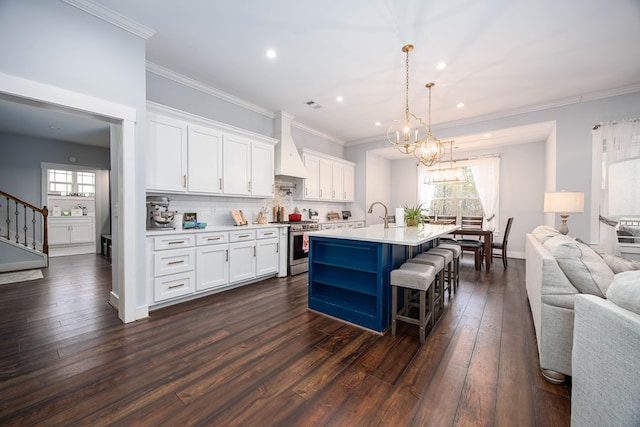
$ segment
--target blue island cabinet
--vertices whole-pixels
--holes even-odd
[[[308,308],[369,329],[382,333],[390,326],[391,298],[389,279],[391,271],[399,266],[407,259],[408,247],[403,245],[314,236],[310,236],[308,287]]]

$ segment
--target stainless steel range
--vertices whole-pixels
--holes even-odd
[[[281,222],[289,225],[288,239],[289,243],[288,258],[288,275],[297,275],[308,271],[308,252],[303,251],[304,233],[319,230],[319,224],[315,221],[304,221],[288,222]]]

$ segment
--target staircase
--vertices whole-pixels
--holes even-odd
[[[7,272],[44,267],[48,267],[48,234],[47,223],[48,211],[46,206],[39,208],[34,206],[0,190],[0,272]]]

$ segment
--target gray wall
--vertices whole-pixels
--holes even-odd
[[[41,169],[41,162],[64,164],[108,170],[110,169],[110,153],[108,149],[60,141],[0,133],[0,189],[36,206],[42,206],[46,202],[42,200]],[[70,163],[68,159],[71,155],[78,159],[76,163]]]
[[[138,124],[144,123],[146,103],[145,85],[145,43],[143,39],[61,1],[39,0],[1,0],[0,5],[0,72],[13,75],[136,108],[138,123],[135,132],[136,145],[135,154],[137,159],[144,159],[144,127]],[[136,237],[135,247],[131,248],[127,261],[144,266],[145,213],[142,207],[134,218],[124,216],[124,221],[135,221]],[[145,171],[143,162],[139,162],[134,183],[124,183],[134,190],[137,199],[143,204],[145,196]],[[138,305],[146,303],[145,282],[145,270],[142,266],[136,272],[135,280],[131,281],[136,287]]]
[[[591,148],[592,144],[591,131],[593,125],[599,122],[623,119],[640,116],[640,92],[612,97],[493,119],[463,125],[433,127],[433,132],[438,138],[446,139],[464,135],[488,132],[493,130],[556,120],[556,189],[585,191],[585,210],[583,214],[572,215],[569,220],[572,235],[589,239],[591,213],[588,210],[591,202]],[[544,177],[547,173],[546,162],[541,161],[545,154],[540,153],[538,148],[529,147],[533,152],[515,156],[514,162],[503,166],[503,173],[508,166],[507,174],[523,179],[513,194],[513,199],[522,202],[517,205],[521,216],[525,214],[529,221],[536,221],[535,216],[539,214],[541,224],[543,221],[542,210],[544,186]],[[368,150],[382,148],[390,145],[384,139],[372,143],[347,146],[345,150],[345,157],[356,163],[356,203],[360,206],[366,206],[366,154]],[[512,236],[530,231],[520,229],[521,219],[515,217]],[[511,202],[511,197],[501,194],[501,208]],[[516,186],[517,181],[510,180],[503,185]],[[501,228],[506,216],[501,211]],[[555,225],[559,227],[560,219],[556,216]]]

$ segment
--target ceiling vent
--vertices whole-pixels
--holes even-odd
[[[312,100],[306,102],[307,105],[314,109],[318,109],[322,108],[322,106],[314,101]]]

